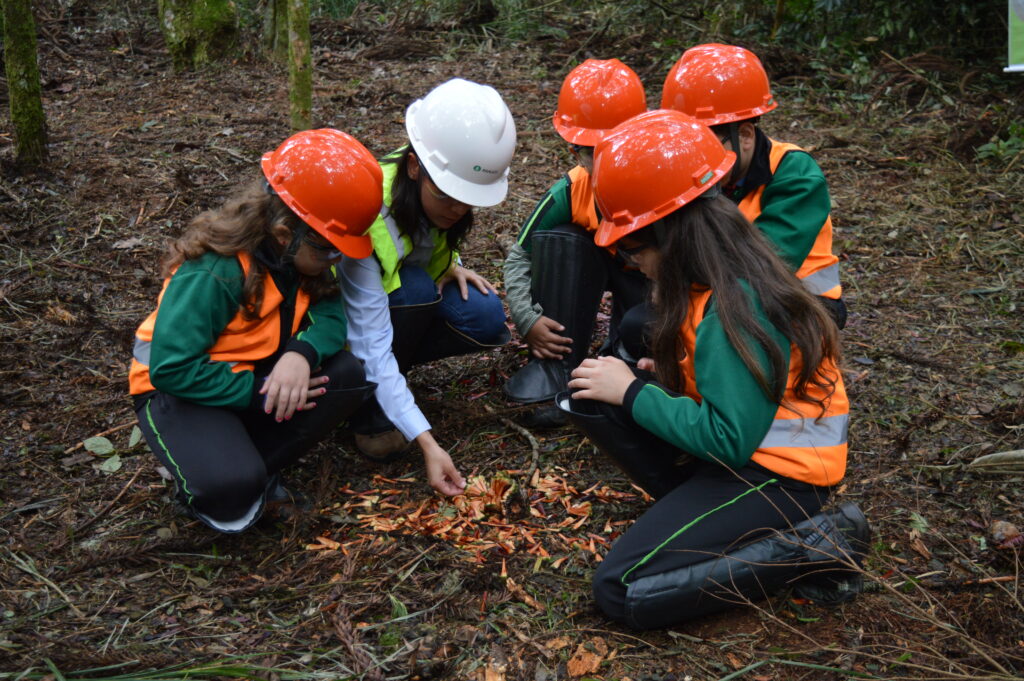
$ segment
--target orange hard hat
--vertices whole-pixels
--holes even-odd
[[[557,131],[567,142],[584,146],[594,146],[616,125],[646,110],[646,97],[642,83],[634,71],[617,59],[603,60],[587,59],[571,71],[563,81],[553,122]]]
[[[319,129],[299,132],[285,140],[275,151],[264,154],[261,163],[263,172],[270,186],[295,214],[344,254],[357,258],[367,257],[372,251],[371,239],[365,234],[379,213],[382,203],[383,172],[372,154],[354,137],[336,129]]]
[[[769,80],[761,62],[752,52],[741,47],[713,43],[696,46],[684,52],[668,74],[663,88],[661,108],[682,111],[711,126],[754,118],[776,108],[777,104],[770,90]]]
[[[608,246],[624,236],[653,223],[695,199],[717,183],[734,164],[737,155],[724,149],[723,145],[708,127],[690,116],[674,110],[652,110],[635,117],[617,127],[596,146],[593,176],[597,205],[603,217],[595,236],[597,246]]]

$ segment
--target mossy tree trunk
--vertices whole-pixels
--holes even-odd
[[[8,87],[11,120],[15,139],[16,163],[26,165],[42,165],[48,158],[45,114],[42,107],[40,79],[38,70],[36,30],[29,0],[2,0],[3,10],[3,32],[5,69]]]
[[[237,46],[238,34],[237,12],[233,0],[157,0],[161,28],[175,69],[181,71],[202,67],[233,52]]]
[[[290,116],[293,132],[311,128],[312,87],[311,46],[309,10],[309,0],[288,0],[288,48]]]
[[[288,8],[289,0],[268,0],[264,13],[263,37],[265,50],[269,58],[277,63],[284,64],[288,58]]]

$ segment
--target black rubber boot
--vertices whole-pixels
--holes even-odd
[[[427,332],[438,318],[441,297],[439,294],[436,299],[428,303],[413,305],[390,307],[390,314],[393,332],[392,351],[398,363],[400,372],[404,373],[415,363],[414,358],[423,342],[428,340]]]
[[[566,412],[550,404],[543,404],[533,408],[519,416],[517,420],[521,425],[527,428],[544,430],[562,427],[566,426],[570,424],[570,420]]]
[[[862,553],[860,547],[867,547],[870,532],[866,518],[855,504],[845,503],[836,510],[821,513],[786,530],[777,531],[722,556],[666,572],[639,578],[629,584],[626,596],[626,623],[637,629],[652,629],[664,627],[759,599],[783,588],[805,575],[827,570],[853,571],[853,564],[860,564]]]
[[[414,366],[439,359],[497,349],[508,343],[511,338],[511,334],[507,328],[503,328],[500,336],[490,342],[481,342],[453,327],[450,323],[438,317],[431,322],[418,346],[413,353],[410,366]],[[400,363],[400,368],[405,369]]]
[[[533,235],[531,289],[534,300],[543,307],[544,315],[557,321],[565,327],[561,335],[572,338],[571,352],[560,360],[530,358],[527,365],[514,374],[504,386],[509,399],[521,403],[533,403],[549,400],[566,388],[570,373],[587,356],[598,309],[606,283],[607,267],[603,253],[594,243],[592,236],[577,227],[559,228]]]
[[[855,596],[863,591],[863,577],[861,572],[853,569],[848,559],[844,564],[832,566],[821,566],[809,572],[794,585],[793,595],[823,605],[833,606],[852,600]],[[851,557],[858,567],[863,566],[863,559],[869,549],[870,541],[870,528],[866,518],[859,508],[851,501],[839,506],[837,510],[832,516],[836,526],[849,542],[852,551]]]
[[[626,422],[626,416],[622,408],[590,400],[574,400],[567,391],[555,397],[555,406],[568,415],[569,419],[601,452],[615,463],[632,481],[656,499],[663,497],[674,489],[686,479],[686,471],[679,466],[686,458],[681,451],[640,427]]]

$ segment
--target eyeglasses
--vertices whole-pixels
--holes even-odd
[[[422,173],[425,181],[424,184],[428,193],[437,201],[451,205],[469,205],[449,195],[439,189],[432,179],[421,166]]]
[[[329,243],[324,243],[319,236],[307,231],[303,238],[303,242],[315,252],[316,258],[325,261],[336,260],[342,258],[342,253]]]
[[[571,143],[569,145],[571,152],[581,160],[586,160],[593,161],[594,148],[589,146],[585,146]]]
[[[615,244],[615,249],[626,258],[634,261],[638,255],[652,246],[649,243],[639,242],[634,245],[626,245],[621,240]]]

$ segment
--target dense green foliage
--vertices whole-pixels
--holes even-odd
[[[616,37],[640,34],[665,38],[673,36],[682,43],[719,37],[761,43],[773,40],[789,45],[825,48],[834,52],[884,50],[897,57],[927,51],[972,63],[1003,58],[1006,41],[1006,0],[944,1],[925,3],[893,3],[886,0],[700,0],[684,3],[667,3],[638,0],[368,0],[312,0],[313,14],[345,19],[356,12],[388,24],[444,25],[471,28],[509,39],[567,36],[570,32],[597,32]]]

